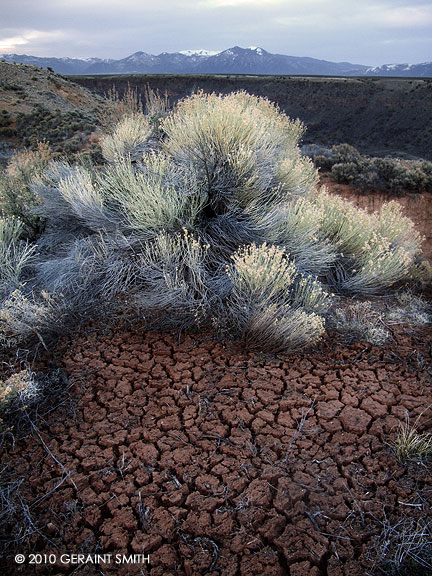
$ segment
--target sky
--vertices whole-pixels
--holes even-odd
[[[53,57],[94,57],[120,59],[138,51],[154,54],[190,49],[223,50],[236,45],[243,47],[258,46],[270,52],[295,56],[305,56],[333,61],[344,61],[376,66],[387,63],[418,63],[432,60],[432,0],[0,0],[0,54],[11,53]]]

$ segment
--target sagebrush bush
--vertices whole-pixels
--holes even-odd
[[[102,153],[105,159],[109,162],[119,162],[128,158],[145,149],[145,144],[152,132],[152,127],[147,117],[137,114],[130,116],[126,116],[120,120],[113,130],[112,134],[106,135],[101,142]]]
[[[232,256],[233,264],[226,269],[233,287],[227,302],[228,310],[232,318],[233,329],[237,329],[249,346],[263,346],[275,350],[294,351],[319,340],[324,332],[324,320],[318,314],[326,311],[328,304],[328,296],[316,280],[299,274],[295,265],[285,250],[264,244],[260,246],[253,245],[241,248]]]
[[[335,247],[324,236],[319,234],[324,218],[324,208],[313,198],[299,198],[283,205],[279,205],[270,211],[258,214],[256,219],[258,226],[262,231],[264,237],[273,243],[284,247],[296,261],[298,267],[302,270],[319,276],[329,271],[338,256]]]
[[[11,291],[19,287],[21,282],[21,277],[26,266],[28,266],[35,254],[35,246],[30,245],[26,242],[19,240],[23,229],[23,225],[21,221],[13,217],[11,218],[0,218],[0,297],[6,295]]]
[[[396,302],[386,314],[386,321],[390,324],[407,324],[415,326],[425,325],[432,322],[432,307],[430,303],[416,296],[412,292],[408,291],[403,291],[396,295]]]
[[[0,380],[0,431],[3,431],[3,424],[5,417],[9,415],[14,409],[21,409],[38,396],[39,392],[39,388],[32,372],[28,370],[22,370],[13,374],[5,380]]]
[[[267,100],[240,92],[225,96],[200,93],[180,102],[175,111],[164,120],[161,125],[166,137],[163,150],[177,162],[191,165],[206,188],[209,206],[215,214],[246,209],[257,203],[264,206],[299,193],[311,191],[316,183],[316,175],[308,160],[301,158],[297,144],[304,130],[299,121],[292,122]],[[290,177],[293,172],[301,172],[304,183],[299,187],[299,179]]]
[[[406,191],[420,192],[432,191],[432,163],[427,161],[409,160],[402,160],[398,158],[382,158],[365,156],[352,146],[345,144],[341,144],[332,147],[328,155],[311,153],[315,164],[319,168],[330,173],[331,178],[340,183],[353,183],[361,190],[368,190],[372,189],[387,190],[396,194]]]
[[[414,225],[409,219],[402,216],[400,206],[395,202],[384,204],[379,214],[370,214],[363,210],[355,207],[352,203],[339,197],[329,195],[323,190],[316,199],[323,211],[319,234],[339,251],[339,256],[332,271],[327,276],[327,280],[335,289],[354,294],[374,294],[382,292],[400,281],[407,279],[416,257],[421,251],[421,237],[414,229]]]
[[[23,280],[17,277],[19,293],[6,290],[0,317],[4,342],[35,334],[41,337],[56,308],[55,318],[65,321],[111,310],[125,301],[152,326],[188,326],[212,320],[214,324],[244,339],[248,346],[279,351],[294,351],[317,342],[324,332],[332,290],[341,294],[376,294],[406,279],[420,250],[420,238],[396,204],[385,205],[380,214],[372,215],[339,198],[317,190],[318,176],[310,160],[301,156],[298,144],[304,129],[299,121],[291,121],[267,100],[239,92],[225,96],[199,93],[180,102],[170,114],[157,98],[147,116],[138,112],[136,96],[101,143],[106,163],[98,167],[52,162],[30,187],[38,202],[34,212],[45,221],[45,228],[25,267],[27,274]],[[351,149],[340,149],[341,158],[353,160],[357,156]]]
[[[47,143],[39,142],[35,150],[24,150],[16,152],[0,176],[0,212],[3,217],[12,217],[19,218],[23,225],[21,232],[22,236],[33,240],[40,234],[43,227],[43,223],[38,215],[34,212],[34,208],[39,204],[39,199],[32,189],[30,184],[33,178],[41,176],[52,159],[52,153]]]
[[[129,162],[120,162],[106,169],[99,179],[99,188],[105,199],[105,205],[120,216],[125,229],[131,232],[137,232],[140,236],[150,238],[162,231],[179,231],[185,226],[190,228],[194,226],[206,200],[205,196],[201,192],[201,188],[194,173],[186,167],[177,166],[167,157],[151,153],[143,156],[142,161],[138,167],[134,166]]]
[[[41,295],[40,301],[36,301],[34,298],[25,296],[21,291],[17,289],[11,293],[9,297],[4,300],[0,308],[0,344],[5,347],[18,347],[26,344],[32,341],[38,341],[44,344],[43,336],[47,333],[54,331],[56,326],[60,325],[61,320],[58,315],[58,312],[53,305],[50,297],[45,293]]]
[[[344,340],[349,342],[354,341],[365,341],[375,345],[383,345],[390,339],[390,332],[386,329],[385,318],[383,311],[378,309],[371,301],[359,301],[351,303],[339,303],[332,308],[328,321],[329,326],[343,336]]]
[[[163,232],[151,242],[144,246],[138,260],[140,290],[135,301],[152,322],[156,318],[158,324],[164,326],[196,324],[203,320],[210,310],[210,297],[208,285],[208,271],[206,267],[207,252],[211,246],[203,244],[189,232],[185,229],[180,233],[169,235]]]

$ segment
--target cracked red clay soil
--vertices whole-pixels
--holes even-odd
[[[16,566],[11,557],[3,574],[153,575],[223,575],[360,576],[370,572],[376,552],[374,544],[384,518],[400,518],[402,514],[430,513],[430,477],[423,466],[405,467],[397,462],[388,444],[408,411],[412,420],[432,403],[430,368],[431,329],[415,333],[396,332],[396,341],[385,347],[367,347],[363,344],[339,345],[328,338],[318,349],[282,359],[245,353],[236,345],[214,341],[203,335],[158,334],[122,327],[112,332],[88,332],[64,345],[56,357],[75,384],[75,414],[60,405],[45,421],[36,421],[41,436],[62,469],[33,432],[6,449],[3,458],[24,481],[20,489],[43,536],[34,536],[24,552],[110,554],[150,554],[150,563],[130,565],[100,564],[100,572],[95,565]]]

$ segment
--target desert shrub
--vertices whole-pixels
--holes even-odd
[[[10,413],[17,409],[21,409],[27,404],[32,402],[39,394],[39,388],[32,372],[28,370],[22,370],[11,375],[5,380],[0,380],[0,431],[2,431],[4,422],[8,417]]]
[[[294,351],[318,341],[324,332],[324,320],[319,314],[326,310],[328,296],[316,280],[299,274],[294,263],[283,249],[264,244],[260,246],[252,245],[239,249],[232,257],[233,262],[227,272],[233,287],[227,303],[233,326],[240,334],[249,347],[262,347],[275,350]]]
[[[162,129],[166,136],[163,150],[177,162],[190,164],[204,184],[208,197],[209,208],[216,214],[246,210],[254,204],[264,207],[298,193],[296,178],[294,188],[292,174],[305,167],[305,181],[301,188],[302,193],[311,191],[316,183],[316,176],[307,159],[301,159],[297,145],[304,128],[299,122],[292,122],[269,101],[240,92],[224,96],[200,93],[180,102],[174,112],[162,122]]]
[[[89,229],[97,231],[104,228],[107,224],[109,220],[109,215],[104,206],[104,202],[101,193],[94,184],[91,172],[81,167],[71,167],[65,169],[69,172],[58,181],[58,190],[61,198],[67,205],[72,216]]]
[[[101,144],[103,157],[109,162],[116,162],[130,158],[145,150],[146,143],[152,133],[152,128],[148,118],[143,115],[134,114],[136,115],[126,116],[115,126],[112,134],[105,136],[102,140]]]
[[[328,172],[335,181],[341,183],[352,183],[361,190],[375,189],[382,190],[387,190],[397,195],[406,190],[416,192],[432,191],[432,163],[425,161],[412,161],[386,157],[382,158],[365,156],[353,147],[347,144],[332,146],[331,154],[311,154],[316,167]]]
[[[324,191],[319,194],[317,201],[323,210],[320,232],[321,237],[329,242],[339,251],[339,257],[332,272],[326,276],[329,283],[340,291],[361,294],[372,294],[381,292],[401,281],[407,279],[416,256],[421,252],[421,237],[414,229],[413,224],[410,220],[402,216],[400,206],[394,202],[383,205],[380,214],[370,214],[337,196],[331,196]]]
[[[421,292],[429,296],[432,295],[432,263],[428,260],[419,255],[411,269],[409,278],[412,284],[416,290]]]
[[[104,171],[98,183],[106,201],[106,205],[116,211],[121,217],[124,227],[129,231],[135,231],[143,237],[151,238],[161,231],[180,231],[184,226],[189,227],[194,225],[206,199],[196,178],[195,174],[186,167],[176,166],[167,157],[151,153],[144,155],[142,164],[135,168],[130,162],[118,162]]]
[[[362,157],[360,153],[356,148],[351,145],[344,143],[332,147],[332,153],[336,164],[337,163],[352,163],[357,164],[361,161]]]
[[[144,246],[139,258],[139,276],[140,290],[134,302],[149,316],[150,321],[157,317],[157,324],[165,326],[199,324],[208,314],[210,306],[206,262],[206,258],[209,245],[204,245],[189,232],[185,228],[183,231],[173,235],[162,233],[151,242]]]
[[[257,223],[265,238],[274,244],[284,246],[301,270],[318,275],[322,275],[329,271],[336,258],[336,252],[334,246],[325,239],[320,238],[318,231],[321,227],[324,215],[324,208],[312,199],[300,198],[282,206],[277,207],[261,216],[257,215]]]
[[[19,240],[23,227],[22,222],[14,218],[0,218],[0,296],[3,296],[21,285],[21,277],[25,268],[34,257],[36,248],[23,241]]]
[[[429,174],[432,168],[432,163],[415,161],[402,161],[398,159],[382,158],[373,158],[372,162],[375,169],[378,174],[378,178],[382,183],[386,183],[389,189],[394,192],[398,193],[405,190],[420,192],[431,190],[428,173]]]
[[[384,315],[373,302],[367,301],[361,301],[347,304],[340,302],[332,308],[328,321],[329,326],[343,336],[346,341],[365,341],[375,345],[382,345],[386,343],[390,337],[390,333],[386,328],[384,322]]]
[[[64,245],[58,253],[41,255],[35,265],[35,286],[39,292],[48,292],[54,301],[59,320],[73,324],[85,316],[105,316],[117,308],[121,302],[117,300],[121,294],[125,295],[137,276],[137,267],[134,256],[137,250],[137,245],[133,238],[128,238],[119,233],[110,235],[99,233],[76,239]]]
[[[13,216],[20,219],[23,224],[22,235],[30,239],[34,239],[39,235],[43,227],[43,223],[34,210],[39,203],[39,199],[31,187],[32,180],[43,173],[52,157],[51,149],[46,142],[40,142],[35,150],[24,150],[16,152],[0,176],[0,190],[1,214],[5,217]]]
[[[93,131],[96,126],[96,121],[93,113],[78,110],[63,112],[52,112],[42,106],[36,106],[29,114],[19,113],[17,116],[17,135],[23,145],[32,149],[37,148],[41,133],[49,143],[53,151],[60,153],[64,153],[71,150],[71,140],[78,134],[82,134],[82,143],[87,140],[86,135]]]
[[[30,296],[24,295],[18,288],[8,296],[2,303],[0,309],[0,345],[7,348],[16,347],[27,344],[34,341],[40,342],[44,345],[43,335],[53,332],[60,323],[60,317],[49,295],[45,293],[41,293],[41,298],[37,300]]]
[[[406,278],[419,251],[420,239],[395,203],[384,207],[380,214],[372,215],[339,198],[317,191],[317,173],[309,159],[301,156],[298,144],[303,128],[299,121],[291,121],[269,101],[240,92],[225,96],[199,94],[180,102],[175,110],[168,115],[156,98],[154,115],[164,115],[158,145],[148,144],[158,135],[151,116],[127,111],[101,143],[107,163],[99,167],[52,161],[30,188],[37,198],[36,212],[46,223],[31,264],[31,282],[19,284],[19,292],[5,295],[2,311],[3,342],[22,341],[33,336],[41,341],[50,321],[67,322],[113,310],[124,301],[152,327],[189,326],[212,321],[222,329],[242,338],[248,346],[279,351],[294,351],[317,342],[324,332],[332,289],[344,295],[381,293]],[[351,148],[338,151],[342,159],[357,158]]]
[[[326,154],[318,154],[308,153],[306,150],[306,154],[312,158],[316,168],[321,169],[327,172],[331,171],[332,168],[335,163],[332,153]]]
[[[360,171],[359,167],[356,163],[352,162],[347,162],[345,163],[336,163],[332,165],[331,170],[332,177],[338,182],[342,183],[346,182],[348,183],[352,182],[358,178]]]
[[[396,295],[396,305],[391,307],[386,314],[386,322],[390,324],[407,324],[417,326],[426,325],[432,321],[432,311],[430,303],[416,296],[411,291],[407,290],[401,292]]]

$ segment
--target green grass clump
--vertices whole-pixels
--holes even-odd
[[[402,463],[406,463],[411,460],[418,460],[422,461],[432,456],[432,433],[425,432],[421,433],[418,429],[418,423],[419,417],[412,425],[409,421],[408,416],[404,423],[400,424],[396,437],[392,445],[395,454],[398,460]]]

